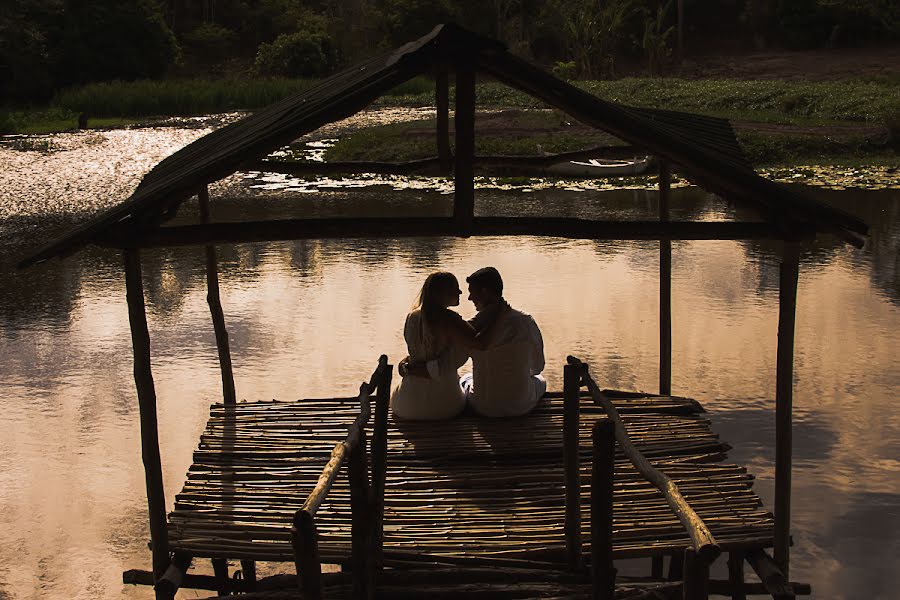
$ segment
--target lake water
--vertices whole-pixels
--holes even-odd
[[[23,253],[94,211],[126,197],[143,173],[160,159],[208,130],[202,125],[68,134],[34,142],[43,152],[0,146],[0,573],[0,598],[152,598],[152,590],[122,585],[122,570],[149,567],[146,503],[121,260],[116,253],[95,248],[18,273],[12,265]],[[539,238],[424,239],[311,241],[221,247],[221,291],[232,348],[238,398],[286,400],[312,396],[353,395],[384,352],[395,362],[405,354],[402,321],[426,274],[438,268],[463,276],[489,263],[504,274],[509,302],[533,315],[544,332],[549,387],[560,390],[565,356],[572,353],[591,363],[594,376],[603,386],[654,391],[657,385],[657,244],[649,242],[600,242]],[[812,583],[814,599],[895,598],[900,560],[900,359],[900,188],[882,175],[875,190],[814,188],[813,193],[865,218],[874,230],[868,247],[858,251],[833,240],[821,240],[803,253],[798,296],[795,383],[792,579]],[[756,490],[771,509],[773,497],[774,384],[779,246],[768,242],[673,242],[673,392],[701,399],[722,438],[734,445],[729,457],[757,474]],[[221,395],[216,349],[206,301],[202,249],[146,252],[145,277],[167,502],[179,491],[212,402]],[[451,201],[445,185],[425,181],[301,182],[245,173],[214,186],[214,218],[273,217],[291,214],[448,214]],[[480,214],[653,218],[656,193],[638,184],[618,193],[576,185],[549,186],[537,181],[515,188],[484,181],[475,206]],[[721,220],[742,216],[733,205],[689,187],[674,189],[673,219]],[[869,177],[834,168],[816,180],[851,188]],[[210,595],[187,591],[181,598]],[[181,212],[197,214],[190,202]]]

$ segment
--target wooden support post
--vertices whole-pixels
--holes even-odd
[[[235,388],[230,351],[230,346],[220,298],[216,248],[212,245],[208,245],[204,248],[206,253],[207,299],[212,317],[219,359],[223,389],[224,404],[234,404],[236,400]],[[208,189],[205,185],[198,194],[201,218],[202,223],[209,223],[209,200]]]
[[[240,560],[242,579],[246,582],[246,586],[250,589],[255,589],[255,585],[257,580],[256,567],[256,562],[253,560]]]
[[[676,551],[671,554],[667,579],[674,581],[682,579],[684,575],[683,567],[685,559],[684,552]]]
[[[597,419],[593,429],[593,441],[591,495],[591,560],[592,596],[594,600],[613,600],[615,593],[616,570],[613,561],[613,496],[615,449],[615,427],[608,419]]]
[[[580,411],[579,400],[581,372],[579,367],[566,364],[564,368],[564,408],[563,431],[563,454],[566,503],[564,527],[567,559],[569,568],[575,571],[581,567],[581,489],[579,455],[579,429]]]
[[[688,548],[684,553],[683,586],[683,596],[684,600],[707,600],[709,596],[709,565],[699,557],[696,551],[692,548]]]
[[[361,429],[359,439],[349,455],[348,474],[350,490],[351,514],[351,540],[352,544],[351,559],[353,574],[353,599],[367,600],[373,598],[373,575],[370,558],[372,525],[370,514],[370,493],[367,469],[365,429]]]
[[[148,502],[153,572],[157,581],[165,573],[170,565],[165,497],[159,447],[156,396],[151,367],[150,339],[146,318],[140,256],[137,249],[126,249],[123,253],[126,284],[126,294],[134,357],[133,370],[139,405],[142,457],[144,468]],[[158,590],[157,597],[165,597]]]
[[[471,57],[466,56],[456,64],[455,153],[455,193],[453,217],[463,232],[467,232],[471,227],[474,216],[474,165],[475,135],[474,131],[475,119],[475,72]]]
[[[448,69],[446,65],[439,65],[435,70],[436,131],[438,156],[442,173],[448,175],[452,169],[452,153],[449,134],[449,80]]]
[[[321,564],[318,547],[317,533],[312,514],[305,510],[299,510],[295,513],[292,531],[292,542],[295,559],[295,566],[298,578],[298,584],[304,600],[322,600]]]
[[[659,377],[659,387],[661,395],[671,395],[672,332],[671,285],[672,274],[671,253],[671,240],[663,239],[660,242],[660,274],[659,283],[660,320],[659,345],[660,350]],[[659,178],[659,219],[663,222],[669,221],[670,217],[669,205],[670,201],[671,169],[666,161],[660,159]]]
[[[174,552],[171,563],[162,577],[156,580],[154,585],[157,597],[163,596],[167,599],[174,599],[177,592],[182,585],[185,579],[186,573],[192,562],[192,556],[182,553]]]
[[[731,589],[731,596],[732,600],[746,600],[744,572],[744,556],[742,552],[733,550],[728,554],[728,563],[729,581]]]
[[[383,522],[387,445],[387,425],[392,374],[392,365],[387,364],[381,371],[377,386],[373,433],[371,448],[372,458],[372,509],[371,516],[373,529],[371,536],[372,549],[371,556],[374,569],[381,570],[383,562]]]
[[[759,577],[767,593],[771,594],[775,600],[794,600],[796,593],[792,585],[780,569],[776,562],[762,549],[748,551],[746,554],[747,561],[751,566]]]
[[[231,590],[231,586],[228,571],[228,563],[226,559],[222,558],[213,558],[211,561],[215,577],[217,592],[221,595],[229,594]]]
[[[652,578],[661,580],[663,578],[664,566],[664,556],[652,556],[651,559],[651,576]]]
[[[792,452],[792,393],[794,338],[800,249],[797,242],[785,241],[780,271],[779,310],[776,368],[776,429],[775,478],[775,505],[774,558],[785,578],[789,580],[789,562]]]

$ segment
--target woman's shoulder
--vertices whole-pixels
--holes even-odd
[[[461,316],[456,312],[448,308],[443,308],[437,312],[435,316],[438,321],[444,324],[455,324],[463,320]]]

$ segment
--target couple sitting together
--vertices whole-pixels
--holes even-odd
[[[440,420],[455,417],[468,408],[472,413],[487,417],[506,417],[523,415],[533,409],[546,390],[546,382],[540,374],[544,367],[543,343],[541,333],[532,317],[511,307],[502,297],[503,283],[499,273],[494,267],[484,267],[467,278],[469,297],[478,313],[468,322],[448,307],[459,305],[462,292],[454,275],[446,272],[432,273],[425,281],[416,304],[407,317],[404,332],[409,354],[398,366],[402,380],[391,396],[391,407],[395,418],[411,420]],[[460,378],[457,371],[472,356],[473,373]]]

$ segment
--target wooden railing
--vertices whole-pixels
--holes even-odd
[[[315,517],[318,510],[326,498],[342,467],[346,462],[350,489],[351,517],[351,563],[353,572],[354,598],[371,598],[373,591],[373,571],[381,565],[383,529],[383,497],[386,460],[387,413],[390,390],[392,366],[387,363],[387,356],[381,355],[378,365],[369,382],[361,384],[359,393],[360,413],[351,426],[345,439],[337,443],[314,488],[302,506],[293,516],[292,541],[299,586],[305,600],[320,600],[322,596],[322,577]],[[370,397],[375,394],[375,417],[372,446],[372,475],[370,484],[367,464],[365,428],[372,414]]]
[[[590,376],[587,365],[574,357],[568,356],[564,376],[564,466],[567,494],[566,525],[566,545],[571,567],[577,567],[580,562],[580,484],[578,448],[579,399],[581,386],[586,386],[594,402],[604,408],[608,418],[595,424],[593,448],[592,507],[592,566],[595,598],[612,598],[615,574],[612,564],[612,545],[611,536],[612,504],[611,499],[613,475],[612,454],[608,439],[610,427],[624,454],[644,478],[658,488],[666,501],[689,535],[692,545],[684,554],[684,598],[705,598],[709,566],[721,553],[721,549],[706,525],[686,501],[673,481],[650,463],[632,443],[617,410]]]

